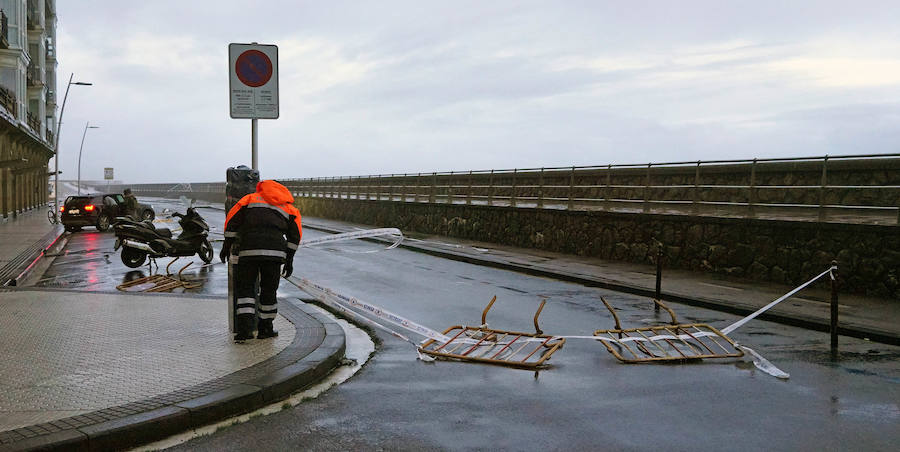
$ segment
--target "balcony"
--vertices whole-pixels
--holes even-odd
[[[26,119],[28,125],[34,132],[39,133],[41,127],[41,123],[37,116],[34,115],[30,112],[26,112]]]
[[[0,48],[5,49],[9,47],[8,35],[9,31],[8,24],[8,18],[4,11],[0,10]]]
[[[41,13],[37,6],[37,2],[34,0],[29,0],[27,8],[27,30],[39,30],[43,28]]]
[[[26,76],[27,87],[38,87],[43,86],[43,80],[41,68],[33,63],[27,67]]]
[[[17,116],[16,109],[17,100],[14,91],[0,85],[0,103],[13,117]]]

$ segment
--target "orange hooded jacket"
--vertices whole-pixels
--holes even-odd
[[[248,194],[239,200],[227,214],[225,225],[225,245],[230,247],[235,240],[239,243],[233,253],[242,258],[255,258],[281,261],[287,258],[292,258],[302,237],[301,213],[293,206],[294,199],[289,190],[281,184],[273,180],[264,180],[257,184],[255,193]]]

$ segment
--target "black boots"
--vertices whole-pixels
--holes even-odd
[[[264,339],[276,337],[278,336],[278,332],[274,330],[273,323],[273,319],[260,319],[258,323],[257,339]]]
[[[236,333],[233,340],[238,343],[242,343],[247,340],[253,339],[253,326],[254,316],[251,314],[240,314],[236,316],[235,323],[235,327]]]

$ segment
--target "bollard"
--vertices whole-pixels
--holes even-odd
[[[656,300],[661,300],[661,264],[663,255],[662,244],[661,242],[657,241],[657,248],[656,271],[656,275],[655,296]],[[660,308],[658,303],[654,303],[654,312],[659,314]]]
[[[830,338],[831,352],[833,357],[837,354],[838,348],[838,293],[837,270],[837,260],[832,261],[831,284],[830,318]]]

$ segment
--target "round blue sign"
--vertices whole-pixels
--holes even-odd
[[[235,63],[235,72],[239,80],[246,85],[250,87],[259,87],[266,84],[271,78],[273,74],[273,66],[271,61],[266,54],[258,50],[247,50],[239,55]]]

